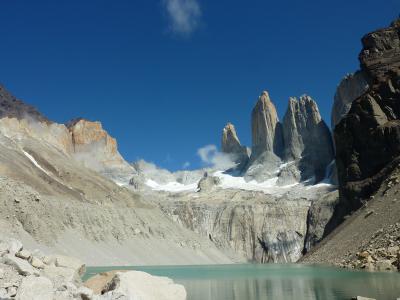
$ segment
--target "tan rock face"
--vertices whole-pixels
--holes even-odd
[[[70,131],[72,135],[72,142],[74,146],[75,152],[82,150],[87,146],[96,143],[103,143],[107,149],[105,151],[111,154],[117,154],[117,143],[115,139],[109,136],[107,132],[102,128],[101,122],[94,122],[82,119],[73,121],[66,125]]]
[[[116,140],[107,133],[102,127],[101,122],[95,122],[82,119],[77,119],[68,123],[67,126],[71,134],[74,156],[88,167],[99,171],[103,171],[110,168],[127,168],[127,164],[119,153]]]
[[[266,151],[277,152],[279,151],[280,144],[279,133],[276,133],[279,127],[279,121],[276,109],[269,96],[268,92],[264,91],[259,98],[252,112],[252,133],[253,149],[253,153],[261,153]]]

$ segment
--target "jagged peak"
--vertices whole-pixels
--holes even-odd
[[[230,122],[228,122],[223,129],[223,134],[228,134],[230,133],[237,138],[236,130],[234,125]]]
[[[233,124],[229,122],[228,122],[224,128],[223,127],[222,138],[221,146],[223,152],[227,153],[239,151],[241,150],[241,144],[236,132],[236,130]]]
[[[263,91],[260,95],[255,106],[255,108],[258,107],[262,107],[263,110],[265,110],[270,106],[272,105],[274,108],[274,105],[272,101],[268,92],[267,91]]]
[[[312,119],[316,123],[321,122],[322,118],[320,114],[318,106],[315,100],[311,96],[304,94],[298,98],[296,97],[290,97],[287,110],[283,119],[292,118],[295,116],[301,116],[306,119]]]
[[[263,111],[264,113],[268,111],[271,116],[278,121],[279,121],[279,119],[277,113],[276,108],[270,97],[268,92],[267,91],[263,91],[259,97],[253,109],[253,114],[259,112],[259,111]]]

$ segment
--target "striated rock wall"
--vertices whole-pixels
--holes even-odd
[[[176,198],[174,202],[169,201],[161,202],[161,206],[164,212],[181,225],[209,239],[220,249],[230,249],[250,262],[266,263],[271,262],[295,262],[302,256],[307,230],[307,215],[310,203],[309,201],[299,199],[294,201],[276,200],[267,197],[261,193],[239,191],[215,190],[211,193],[199,193],[196,198],[188,199]]]
[[[321,117],[316,103],[311,97],[304,95],[300,99],[290,98],[287,110],[283,120],[284,156],[286,161],[296,161],[301,174],[301,180],[309,179],[314,176],[317,182],[325,178],[327,166],[331,163],[334,157],[333,143],[329,129]]]

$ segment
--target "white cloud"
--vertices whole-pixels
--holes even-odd
[[[198,154],[201,160],[206,166],[210,166],[216,169],[223,170],[225,170],[233,167],[236,165],[229,155],[218,151],[217,147],[214,145],[207,145],[197,150],[197,154]]]
[[[191,33],[198,27],[202,13],[198,0],[163,0],[163,5],[166,11],[169,21],[170,30],[175,33],[187,35]]]
[[[185,162],[184,163],[182,166],[183,169],[185,169],[189,168],[191,164],[189,164],[191,163],[187,161]]]

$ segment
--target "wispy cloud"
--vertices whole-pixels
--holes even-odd
[[[189,168],[191,164],[189,164],[191,163],[187,161],[185,162],[184,163],[182,166],[183,169],[185,169]]]
[[[169,20],[169,29],[173,32],[179,34],[188,35],[192,33],[199,25],[202,13],[198,0],[162,0],[164,9],[166,10],[167,16]]]
[[[235,166],[235,162],[233,162],[230,156],[224,153],[218,151],[217,147],[214,145],[207,145],[197,150],[197,153],[204,165],[212,167],[221,170],[225,170],[231,168]]]

